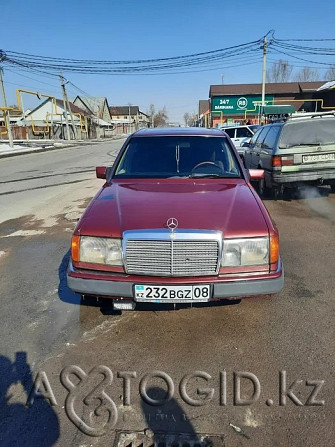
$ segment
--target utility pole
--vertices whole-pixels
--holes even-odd
[[[263,60],[262,79],[262,114],[264,113],[265,99],[265,92],[266,72],[266,65],[267,45],[267,36],[264,36],[263,41]]]
[[[63,103],[65,112],[65,116],[67,133],[68,140],[70,140],[71,139],[70,134],[68,118],[67,114],[67,110],[68,110],[71,118],[72,127],[73,127],[74,136],[76,139],[76,130],[75,128],[73,116],[68,99],[66,91],[65,86],[68,81],[65,82],[65,80],[62,74],[60,74],[60,77],[63,94]]]
[[[70,140],[70,132],[68,119],[66,101],[66,92],[65,88],[64,79],[62,75],[60,75],[61,84],[63,95],[63,105],[65,113],[65,117],[67,136],[67,140]]]
[[[6,108],[7,108],[7,103],[5,91],[3,82],[3,78],[2,74],[3,70],[1,66],[0,67],[0,82],[2,95],[3,103],[5,108],[3,112],[7,129],[9,142],[10,147],[13,148],[13,138],[10,125],[9,112]]]
[[[131,103],[128,103],[128,109],[129,125],[129,133],[131,133],[131,116],[130,111]]]

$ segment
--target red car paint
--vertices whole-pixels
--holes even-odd
[[[264,173],[257,171],[248,173],[239,161],[244,178],[215,179],[183,178],[151,179],[112,179],[111,183],[106,182],[91,202],[74,231],[74,235],[121,238],[124,231],[131,230],[166,228],[166,221],[173,216],[179,220],[179,229],[220,230],[225,238],[237,238],[271,236],[279,233],[265,207],[250,183],[250,174],[256,179],[261,179]],[[73,261],[73,269],[67,274],[74,278],[141,283],[166,284],[216,283],[253,280],[276,279],[283,275],[282,269],[277,262],[266,266],[220,268],[219,274],[214,277],[145,277],[126,274],[123,267],[114,267]],[[192,130],[170,130],[143,131],[135,136],[159,135],[163,136],[176,135],[190,135]],[[204,129],[194,129],[193,135],[223,136],[223,132]],[[105,177],[104,167],[97,167],[97,178]],[[128,139],[114,163],[117,164],[127,143]],[[231,145],[238,161],[238,155],[233,145]]]

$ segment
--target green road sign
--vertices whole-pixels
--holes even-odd
[[[231,96],[213,97],[211,101],[212,107],[212,113],[215,114],[215,113],[227,115],[240,115],[245,113],[246,110],[248,115],[253,112],[256,114],[259,110],[259,106],[262,100],[261,96],[246,95],[242,96],[236,96]],[[272,104],[274,100],[274,96],[265,96],[265,104]]]

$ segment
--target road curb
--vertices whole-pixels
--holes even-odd
[[[29,148],[21,150],[13,150],[13,152],[6,152],[2,154],[0,152],[0,158],[6,158],[23,155],[38,153],[46,152],[65,149],[73,147],[79,147],[99,144],[117,140],[121,139],[126,137],[121,137],[117,138],[113,138],[107,139],[101,141],[97,141],[79,142],[71,144],[65,144],[61,146],[47,146],[37,149]],[[1,148],[1,143],[0,146]]]
[[[45,152],[72,147],[76,146],[74,145],[65,145],[67,146],[56,147],[52,146],[48,147],[40,148],[32,150],[20,150],[11,152],[7,152],[3,154],[0,154],[0,158],[8,158],[23,155],[38,153]]]

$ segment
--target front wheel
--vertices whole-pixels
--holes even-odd
[[[331,185],[331,192],[334,193],[335,193],[335,184],[331,184],[330,187]]]

